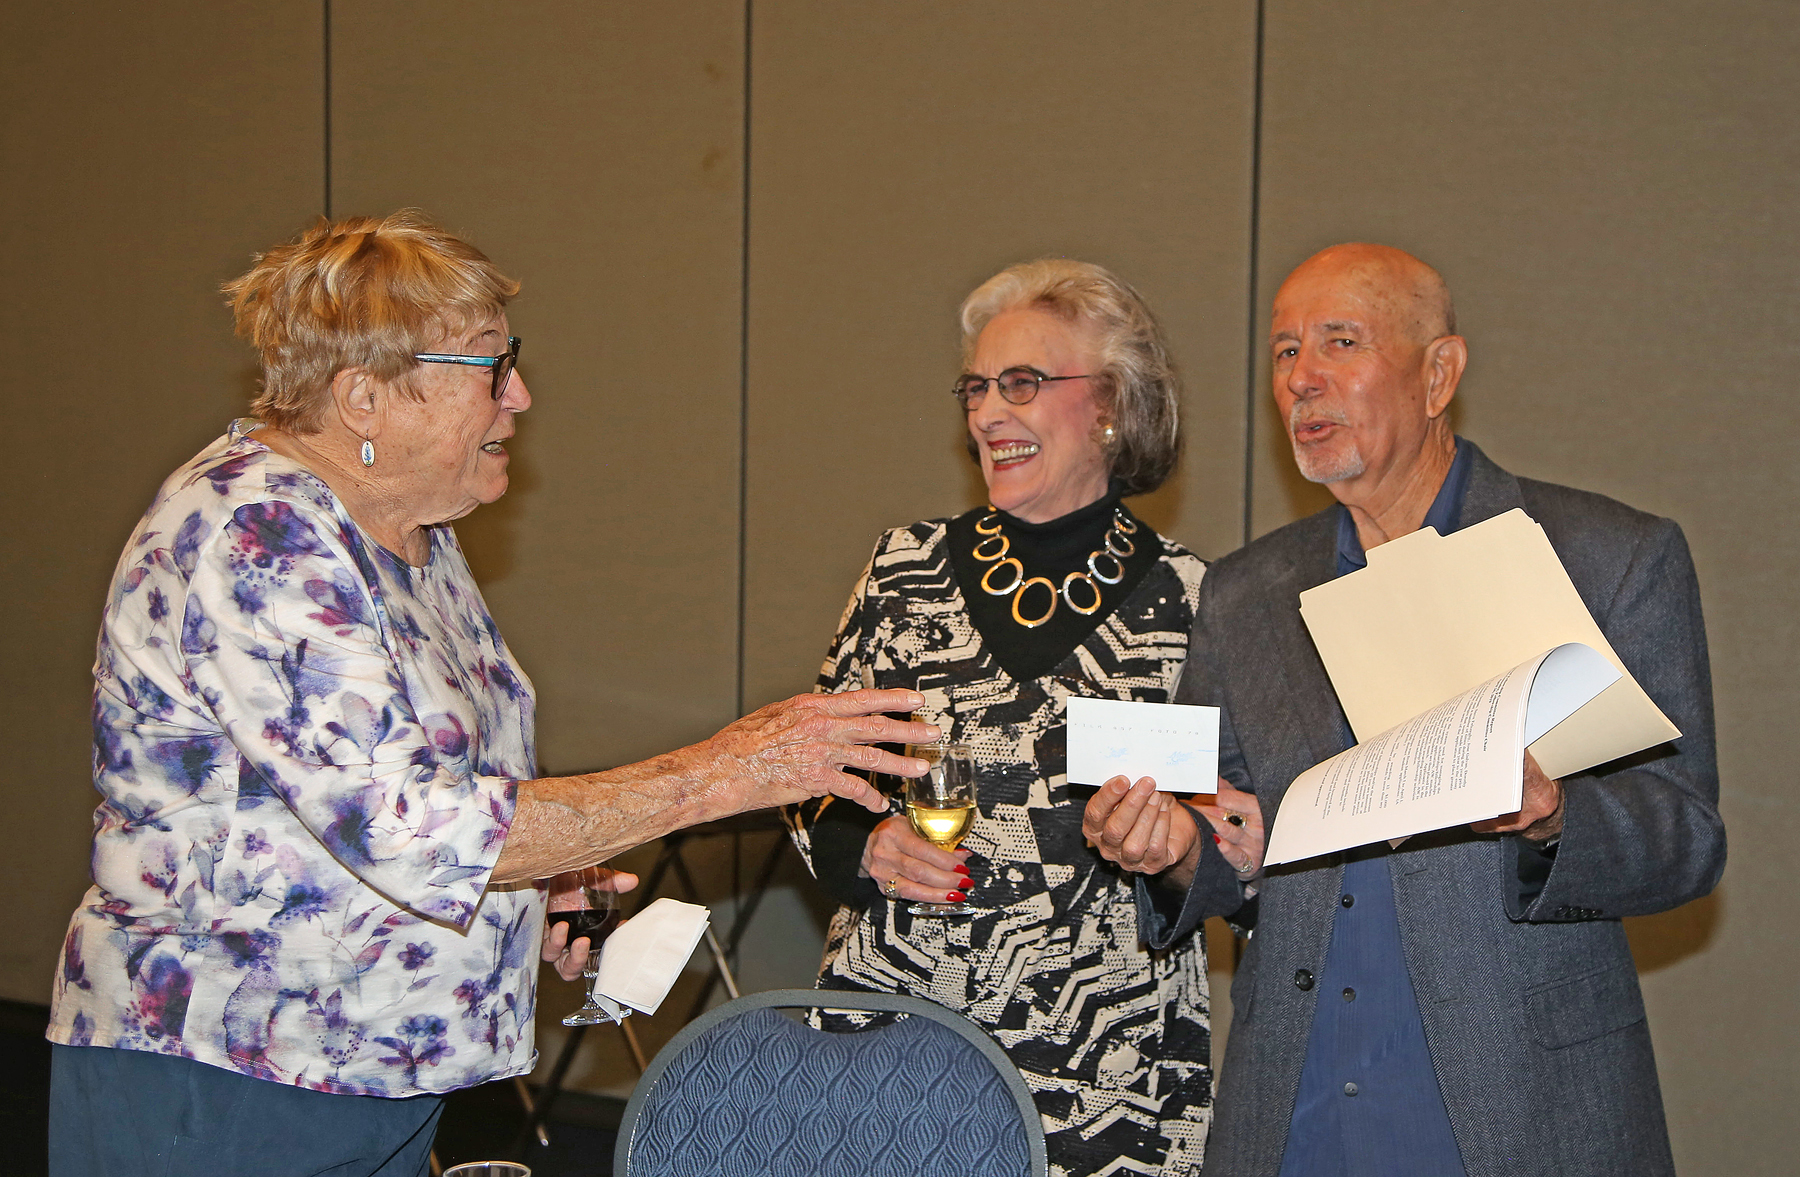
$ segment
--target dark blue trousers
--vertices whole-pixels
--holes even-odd
[[[259,1177],[425,1177],[443,1100],[435,1094],[396,1099],[326,1093],[258,1079],[179,1057],[101,1047],[52,1045],[49,1166],[50,1177],[194,1177],[205,1174]]]

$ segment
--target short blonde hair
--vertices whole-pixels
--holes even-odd
[[[474,247],[446,232],[417,209],[403,209],[385,218],[357,217],[332,222],[322,218],[294,239],[257,256],[249,272],[222,286],[235,315],[236,331],[259,351],[263,378],[251,412],[264,423],[292,432],[311,433],[322,427],[330,382],[338,372],[355,366],[410,393],[415,353],[433,350],[447,337],[470,329],[499,313],[520,288]]]
[[[982,284],[965,299],[960,311],[965,369],[972,359],[981,330],[994,318],[1010,309],[1041,308],[1093,334],[1099,361],[1097,399],[1118,433],[1109,451],[1110,475],[1123,481],[1126,495],[1148,493],[1164,483],[1180,453],[1179,379],[1157,321],[1140,295],[1130,285],[1099,265],[1066,259],[1046,258],[1010,266]]]

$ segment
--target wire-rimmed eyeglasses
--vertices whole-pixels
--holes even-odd
[[[1021,366],[1007,369],[995,377],[984,377],[964,373],[951,391],[965,411],[978,407],[985,396],[989,383],[996,385],[1005,401],[1017,405],[1027,404],[1038,394],[1041,384],[1045,383],[1089,378],[1089,374],[1058,376],[1049,376],[1031,367]]]
[[[508,351],[496,356],[476,356],[442,353],[416,353],[412,358],[418,362],[452,364],[487,367],[491,369],[492,377],[491,396],[497,401],[504,391],[509,378],[516,365],[521,343],[520,337],[508,337]]]

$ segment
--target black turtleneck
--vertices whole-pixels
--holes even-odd
[[[1050,673],[1113,612],[1160,556],[1160,545],[1153,531],[1120,503],[1122,488],[1116,482],[1103,499],[1046,523],[1032,524],[985,505],[949,521],[947,536],[952,567],[973,622],[989,651],[1012,678],[1024,682]],[[1101,606],[1090,615],[1071,609],[1058,592],[1050,619],[1037,627],[1026,627],[1013,619],[1013,594],[993,595],[983,590],[981,582],[995,562],[978,560],[973,552],[978,542],[989,539],[976,531],[976,525],[992,515],[1008,542],[1006,555],[1022,562],[1025,578],[1044,577],[1059,589],[1068,573],[1087,570],[1089,555],[1103,545],[1116,508],[1137,531],[1123,537],[1135,551],[1121,560],[1125,575],[1117,585],[1100,584]],[[1038,583],[1020,601],[1019,613],[1030,620],[1044,615],[1052,595]],[[988,583],[1005,586],[1014,579],[1011,566],[993,572]],[[1077,603],[1087,605],[1092,597],[1083,582],[1070,587]],[[1101,572],[1113,571],[1110,560],[1098,560]],[[983,550],[990,552],[1000,545],[989,543]]]

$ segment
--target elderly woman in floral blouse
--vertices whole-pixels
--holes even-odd
[[[880,801],[847,767],[916,774],[924,765],[868,745],[935,737],[931,726],[880,718],[924,703],[910,690],[811,695],[768,706],[699,744],[606,773],[536,778],[533,691],[489,616],[448,523],[506,491],[508,441],[530,402],[503,307],[518,288],[477,251],[411,213],[317,225],[228,285],[240,329],[260,351],[265,379],[254,412],[167,479],[122,554],[104,613],[95,672],[96,881],[72,919],[57,977],[53,1017],[52,1168],[55,1173],[425,1174],[442,1092],[530,1070],[535,970],[540,951],[574,973],[561,928],[544,944],[545,887],[536,884],[688,824],[831,792],[875,806]]]

